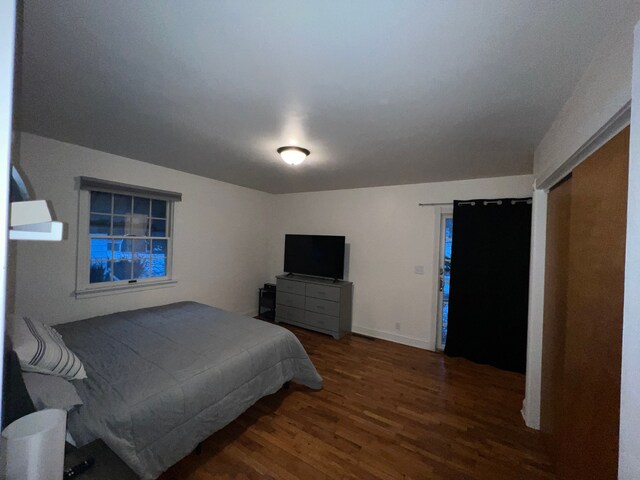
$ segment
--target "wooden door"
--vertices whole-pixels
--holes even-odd
[[[595,478],[604,480],[617,478],[619,430],[622,329],[629,147],[629,128],[627,128],[575,169],[572,178],[571,203],[568,309],[565,346],[564,385],[564,460],[560,462],[560,473],[567,478]]]
[[[561,479],[584,479],[613,480],[617,478],[619,433],[621,354],[629,147],[629,127],[574,169],[570,182],[551,192],[549,197],[543,350],[543,371],[541,409],[541,422]]]
[[[559,463],[560,442],[559,438],[563,399],[563,378],[565,355],[565,335],[567,320],[567,307],[569,264],[571,193],[571,178],[568,178],[549,192],[547,212],[547,227],[543,337],[541,388],[541,429],[549,446],[549,450],[555,462]]]

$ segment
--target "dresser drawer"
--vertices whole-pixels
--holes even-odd
[[[310,297],[334,301],[334,302],[338,302],[340,299],[340,288],[328,286],[317,284],[308,283],[306,286],[306,295]]]
[[[279,305],[276,310],[276,321],[280,321],[287,322],[289,321],[299,323],[305,323],[305,311],[301,309],[286,306],[282,305]]]
[[[336,317],[320,314],[308,311],[306,311],[304,321],[305,324],[325,330],[333,331],[337,332],[339,328],[339,319]]]
[[[305,308],[308,311],[338,317],[340,304],[336,302],[309,297],[306,297]]]
[[[279,296],[280,292],[291,293],[299,295],[305,295],[305,283],[301,282],[282,279],[277,279],[277,293]]]
[[[290,293],[278,292],[276,296],[276,304],[281,305],[303,309],[305,308],[305,297],[301,295],[292,294]]]

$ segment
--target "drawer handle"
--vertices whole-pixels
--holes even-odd
[[[318,305],[315,307],[319,310],[323,310],[326,309],[322,306]]]

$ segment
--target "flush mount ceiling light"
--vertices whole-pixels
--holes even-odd
[[[284,146],[277,149],[277,153],[279,153],[281,157],[284,162],[290,165],[297,165],[301,164],[310,153],[307,149],[295,146]]]

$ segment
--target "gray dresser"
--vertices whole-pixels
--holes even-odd
[[[327,280],[299,275],[291,276],[282,275],[277,276],[276,307],[275,322],[282,322],[328,334],[338,339],[351,330],[352,318],[351,320],[353,286],[352,282]]]

